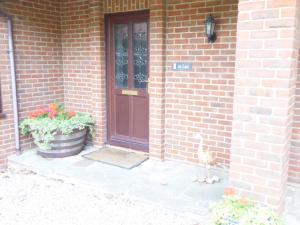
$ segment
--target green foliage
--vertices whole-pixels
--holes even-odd
[[[212,220],[211,225],[283,225],[283,222],[277,214],[272,210],[266,207],[260,206],[250,201],[241,198],[235,195],[230,196],[226,196],[221,202],[217,203],[213,210],[212,215]]]
[[[74,131],[78,131],[86,129],[88,130],[89,134],[93,135],[95,131],[95,122],[90,115],[81,113],[69,112],[65,112],[63,105],[51,104],[48,110],[43,109],[39,109],[35,111],[30,113],[28,118],[22,121],[21,125],[20,123],[21,134],[26,136],[31,134],[33,136],[35,144],[42,149],[51,150],[51,142],[55,139],[55,135],[60,134],[67,135],[73,133]]]

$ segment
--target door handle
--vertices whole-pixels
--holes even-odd
[[[138,91],[130,90],[122,90],[122,94],[124,95],[133,96],[137,96],[138,95]]]

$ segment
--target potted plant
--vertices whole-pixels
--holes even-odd
[[[69,112],[65,110],[64,105],[53,103],[46,108],[41,108],[29,113],[29,115],[20,125],[22,135],[32,135],[35,144],[39,147],[38,154],[44,157],[51,158],[60,158],[75,155],[79,153],[83,150],[85,144],[87,133],[93,135],[95,122],[91,116],[83,113]]]
[[[239,196],[235,194],[235,190],[231,188],[227,188],[225,192],[223,200],[216,204],[212,212],[212,218],[211,225],[283,225],[283,222],[279,216],[272,210],[266,207],[261,206],[253,202],[248,199],[243,197],[239,197]]]

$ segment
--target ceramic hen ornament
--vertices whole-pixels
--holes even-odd
[[[210,171],[212,164],[213,166],[215,162],[215,158],[213,154],[209,151],[205,151],[203,148],[203,138],[200,134],[200,136],[196,138],[199,138],[198,155],[199,163],[200,161],[201,165],[205,165],[206,169],[206,174],[204,177],[203,175],[193,176],[192,180],[193,182],[197,182],[211,184],[220,182],[220,178],[217,176],[210,176]]]

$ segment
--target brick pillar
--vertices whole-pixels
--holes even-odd
[[[103,145],[106,139],[106,123],[107,125],[106,116],[106,83],[105,60],[105,49],[104,45],[105,41],[105,33],[104,8],[104,4],[102,0],[90,0],[89,3],[89,10],[90,8],[89,17],[89,34],[90,38],[89,42],[90,46],[89,52],[90,62],[90,68],[89,66],[90,74],[89,78],[90,83],[90,87],[92,91],[91,100],[91,112],[93,116],[96,121],[96,135],[93,139],[94,144],[99,146]]]
[[[165,22],[166,18],[166,5],[165,0],[154,0],[150,2],[150,79],[149,85],[150,107],[150,141],[149,139],[150,147],[150,156],[155,158],[164,159],[165,139],[165,74],[165,32],[166,26]]]
[[[237,40],[235,86],[234,111],[230,175],[231,184],[238,189],[240,193],[273,207],[282,213],[286,193],[288,159],[290,144],[293,108],[294,104],[297,61],[299,45],[297,24],[298,14],[298,0],[240,0],[237,30]]]
[[[0,105],[2,102],[2,109],[5,116],[0,115],[0,169],[6,166],[7,162],[7,156],[14,153],[15,150],[14,145],[14,134],[12,100],[11,81],[9,64],[8,45],[7,26],[7,22],[5,18],[0,18],[0,99]],[[1,115],[1,108],[0,113]]]

